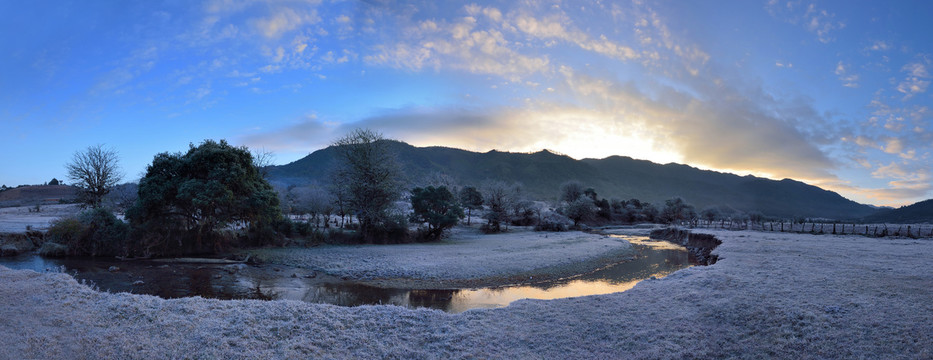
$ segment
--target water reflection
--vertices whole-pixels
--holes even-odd
[[[145,261],[125,261],[92,259],[47,259],[32,255],[0,259],[0,265],[18,269],[30,269],[41,272],[63,268],[78,279],[91,282],[103,291],[148,294],[168,298],[195,296],[223,299],[282,299],[347,306],[389,304],[411,307],[428,307],[456,313],[475,308],[503,307],[519,299],[552,299],[612,293],[630,289],[641,280],[653,277],[661,277],[690,266],[687,252],[683,247],[642,237],[612,235],[624,238],[633,244],[637,254],[635,259],[610,265],[596,271],[570,278],[533,284],[492,288],[449,290],[421,290],[380,288],[343,280],[302,269],[279,266],[168,264]]]

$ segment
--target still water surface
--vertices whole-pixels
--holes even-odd
[[[0,264],[15,269],[30,269],[40,272],[64,270],[79,280],[90,283],[104,291],[155,295],[166,298],[194,296],[222,299],[282,299],[350,306],[388,304],[410,307],[427,307],[457,313],[471,309],[503,307],[516,300],[527,298],[536,299],[552,299],[612,293],[632,289],[639,281],[652,277],[662,277],[691,265],[686,250],[682,247],[644,237],[621,236],[632,243],[637,255],[635,259],[613,264],[596,271],[569,278],[539,283],[489,288],[446,290],[423,290],[380,288],[344,280],[304,269],[274,265],[260,265],[170,264],[154,261],[126,261],[80,258],[52,259],[30,254],[0,259]]]

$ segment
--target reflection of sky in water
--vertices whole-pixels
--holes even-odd
[[[634,245],[640,245],[647,246],[655,250],[675,250],[685,251],[685,247],[676,244],[665,241],[658,240],[654,240],[647,237],[641,236],[613,235],[610,235],[611,237],[624,239]]]
[[[412,307],[429,307],[456,313],[470,309],[502,307],[520,299],[552,299],[613,293],[629,290],[642,280],[652,277],[663,277],[673,272],[690,266],[687,253],[683,247],[645,237],[613,235],[633,243],[637,255],[635,259],[608,266],[590,273],[559,280],[527,285],[457,290],[428,290],[386,289],[323,277],[309,278],[306,270],[278,267],[274,271],[268,267],[246,267],[234,273],[222,266],[206,265],[174,264],[170,266],[145,262],[127,262],[84,259],[45,259],[33,255],[10,258],[0,258],[0,265],[18,269],[31,269],[41,272],[64,266],[78,278],[92,281],[104,291],[145,293],[169,298],[191,296],[226,299],[239,298],[268,298],[352,306],[371,304],[390,304]],[[118,272],[107,272],[109,266],[122,267]],[[138,280],[144,283],[134,285]]]

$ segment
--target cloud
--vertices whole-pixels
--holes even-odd
[[[583,49],[624,61],[634,60],[642,57],[637,51],[630,47],[622,45],[610,40],[604,35],[594,38],[572,26],[571,22],[568,18],[555,15],[539,19],[527,13],[509,15],[508,20],[509,25],[514,24],[515,28],[526,34],[543,40],[552,39],[562,40],[575,45]],[[501,19],[501,13],[496,9],[486,8],[483,13],[492,13],[491,19]]]
[[[631,32],[598,33],[589,26],[585,32],[559,7],[546,7],[518,3],[517,8],[505,12],[497,8],[468,5],[462,8],[458,14],[463,16],[451,18],[436,17],[420,20],[395,16],[381,19],[396,26],[389,26],[387,40],[374,46],[375,51],[363,57],[367,63],[417,71],[450,69],[467,71],[471,73],[496,75],[514,82],[520,82],[529,76],[541,75],[552,76],[556,67],[549,55],[554,53],[546,50],[567,45],[623,62],[637,62],[660,71],[673,71],[669,58],[691,75],[697,75],[710,59],[708,54],[695,45],[682,42],[674,36],[660,15],[642,3],[635,3],[630,11],[641,19],[630,25],[636,28]],[[642,42],[635,44],[626,44],[625,39],[638,36]],[[625,29],[624,23],[615,25]]]
[[[933,188],[931,181],[930,170],[928,166],[919,168],[908,169],[900,164],[892,162],[887,165],[880,166],[870,174],[874,177],[882,179],[894,179],[888,183],[889,188],[885,189],[868,189],[864,191],[869,197],[887,202],[903,202],[904,200],[922,198],[927,197]]]
[[[785,2],[777,1],[767,1],[765,9],[773,16],[792,24],[799,25],[808,31],[816,35],[818,40],[823,43],[829,43],[835,40],[833,33],[846,27],[845,22],[836,20],[836,15],[823,9],[817,8],[815,4],[809,4],[806,6],[801,6],[799,1],[790,0]]]
[[[892,48],[892,44],[891,46],[888,42],[882,41],[874,41],[868,48],[869,50],[876,51],[886,51]]]
[[[312,151],[325,147],[334,139],[333,135],[336,125],[323,122],[318,119],[316,115],[309,115],[290,125],[281,128],[269,130],[265,129],[255,129],[250,133],[241,137],[241,142],[252,148],[264,148],[276,151]]]
[[[843,83],[843,86],[853,88],[858,88],[859,75],[849,73],[849,67],[845,65],[842,61],[839,61],[835,69],[835,73]]]
[[[930,75],[926,67],[930,65],[930,62],[928,58],[924,57],[921,61],[914,62],[906,65],[902,68],[902,72],[908,73],[907,74],[906,78],[898,84],[897,91],[905,94],[904,100],[908,99],[917,94],[925,93],[930,83],[929,79]]]
[[[275,9],[273,13],[268,16],[253,20],[253,26],[263,35],[268,38],[278,38],[287,32],[292,31],[306,24],[319,22],[320,20],[315,9],[308,9],[302,12],[292,8],[284,7]]]
[[[816,144],[812,136],[798,127],[819,128],[820,120],[810,105],[781,102],[771,99],[761,91],[739,90],[724,84],[710,87],[699,86],[688,92],[656,84],[661,90],[652,95],[632,85],[596,78],[563,68],[568,85],[576,93],[589,99],[591,105],[607,113],[618,114],[627,126],[641,127],[654,136],[654,140],[681,155],[688,163],[721,169],[741,169],[801,179],[836,179],[830,172],[836,165]]]
[[[404,31],[408,36],[394,43],[376,46],[376,53],[363,57],[367,63],[414,70],[446,68],[465,71],[476,74],[489,74],[496,75],[518,82],[521,76],[548,71],[550,62],[547,56],[534,56],[521,54],[510,47],[511,42],[507,40],[502,32],[494,28],[479,28],[477,19],[471,16],[466,16],[451,22],[427,20],[408,26]]]
[[[883,151],[890,154],[900,154],[903,150],[903,145],[900,139],[896,138],[887,139],[883,148]]]

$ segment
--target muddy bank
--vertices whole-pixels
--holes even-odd
[[[696,233],[686,230],[674,228],[667,228],[663,229],[658,229],[650,231],[649,238],[667,241],[686,247],[688,251],[695,260],[697,264],[704,265],[711,265],[716,263],[719,259],[719,254],[711,254],[715,248],[722,244],[722,241],[709,234]]]

